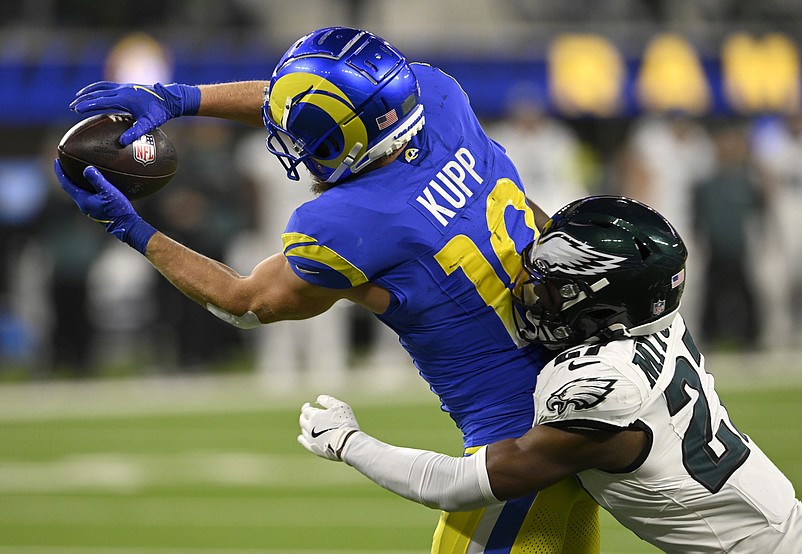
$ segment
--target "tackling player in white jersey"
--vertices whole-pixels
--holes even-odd
[[[344,461],[386,488],[425,505],[455,512],[485,506],[492,513],[499,501],[538,491],[572,474],[595,500],[638,536],[668,553],[802,553],[802,507],[790,482],[749,437],[734,426],[713,387],[714,380],[678,312],[685,278],[686,247],[671,225],[655,211],[635,201],[617,197],[594,197],[569,204],[548,222],[540,238],[524,251],[524,270],[518,280],[515,295],[520,332],[526,338],[561,351],[540,373],[535,394],[536,418],[534,427],[523,437],[496,442],[465,458],[388,445],[360,431],[349,405],[326,395],[317,398],[321,408],[305,404],[301,416],[300,444],[321,457]]]

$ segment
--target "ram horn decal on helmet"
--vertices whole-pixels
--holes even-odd
[[[373,162],[398,150],[424,127],[425,120],[418,82],[411,65],[400,51],[379,37],[363,30],[341,27],[332,27],[315,31],[297,41],[282,57],[273,73],[262,110],[263,120],[268,133],[266,144],[269,151],[277,157],[285,168],[290,179],[299,180],[298,168],[302,163],[317,180],[331,184],[336,184],[363,170]]]

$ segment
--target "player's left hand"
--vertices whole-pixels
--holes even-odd
[[[95,192],[88,191],[74,184],[64,173],[60,161],[56,160],[54,166],[55,174],[61,186],[73,199],[83,214],[87,215],[91,219],[104,225],[109,233],[145,254],[147,243],[151,237],[156,231],[139,216],[130,201],[115,187],[93,166],[88,166],[84,171],[84,176],[94,188]]]
[[[319,395],[316,402],[322,408],[313,406],[309,403],[305,403],[302,407],[300,418],[301,433],[298,437],[298,442],[313,454],[330,460],[341,461],[343,449],[349,437],[355,432],[360,430],[352,409],[348,404],[328,395]]]

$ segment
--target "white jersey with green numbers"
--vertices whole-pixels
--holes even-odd
[[[600,505],[641,538],[667,552],[688,553],[736,552],[741,553],[802,553],[802,508],[791,483],[754,443],[734,426],[714,389],[714,378],[704,370],[704,360],[679,315],[667,330],[645,337],[614,341],[602,346],[583,345],[562,353],[541,371],[536,390],[536,423],[566,428],[599,429],[641,428],[649,435],[649,445],[644,455],[622,473],[588,470],[577,475],[582,485]]]

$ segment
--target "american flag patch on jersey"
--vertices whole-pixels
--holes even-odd
[[[380,117],[376,118],[376,122],[378,126],[379,130],[383,130],[394,123],[398,121],[397,113],[395,109],[393,109],[388,112]]]
[[[683,269],[678,273],[671,277],[671,285],[673,289],[679,286],[684,282],[685,276],[685,270]]]

